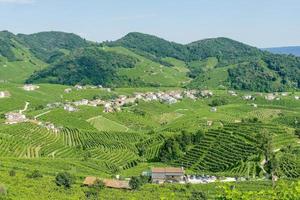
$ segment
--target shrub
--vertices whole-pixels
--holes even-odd
[[[57,186],[64,186],[66,188],[70,188],[73,183],[75,182],[75,178],[70,174],[67,172],[61,172],[57,174],[55,180],[55,184],[56,182]]]
[[[31,174],[27,174],[27,177],[30,178],[36,179],[37,178],[42,178],[43,176],[40,171],[36,170],[34,170]]]
[[[213,107],[220,106],[228,104],[228,100],[223,98],[216,98],[218,99],[213,99],[211,103],[209,105]]]
[[[189,200],[207,200],[207,198],[206,194],[200,191],[193,191],[191,197],[190,196]]]
[[[97,179],[95,183],[92,187],[99,190],[100,190],[104,189],[105,185],[103,181],[98,179],[98,181]]]
[[[16,175],[16,171],[12,169],[12,170],[9,171],[9,176],[15,176]]]
[[[299,137],[300,139],[300,129],[296,129],[295,131],[295,135]]]
[[[129,182],[129,184],[132,189],[137,190],[142,186],[142,182],[139,177],[132,177]]]

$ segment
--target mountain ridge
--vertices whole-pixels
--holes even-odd
[[[0,41],[4,44],[0,50],[2,57],[8,57],[8,62],[20,60],[24,59],[24,51],[29,51],[27,56],[29,60],[37,59],[49,66],[41,71],[35,72],[27,77],[27,82],[40,82],[41,80],[52,83],[67,84],[73,85],[77,83],[89,84],[120,85],[116,82],[129,86],[135,87],[140,84],[145,85],[166,86],[175,86],[199,88],[214,88],[218,86],[223,86],[234,89],[261,91],[282,91],[300,88],[300,58],[290,55],[279,55],[270,53],[249,45],[225,37],[211,38],[200,40],[186,44],[181,44],[169,41],[156,36],[137,32],[128,33],[123,37],[115,41],[105,42],[99,44],[88,41],[75,34],[55,31],[37,33],[28,35],[22,34],[15,34],[5,31],[0,33]],[[90,47],[94,47],[100,51],[105,50],[104,53],[89,55],[89,61],[94,62],[99,61],[97,57],[104,54],[108,57],[101,61],[97,64],[98,68],[94,68],[89,62],[80,62],[79,66],[77,60],[72,55],[80,49],[87,53]],[[57,70],[57,65],[61,71],[75,70],[78,74],[71,73],[75,77],[82,77],[76,80],[78,82],[68,81],[68,77],[58,77],[61,75],[50,70]],[[134,64],[124,68],[118,61],[124,59],[117,54],[122,54],[128,57],[140,57]],[[107,81],[96,81],[94,77],[82,76],[79,74],[84,68],[89,75],[89,69],[99,75],[99,80],[103,78],[101,74],[105,74],[112,79],[104,79]],[[173,78],[175,72],[179,73],[180,81],[183,81],[184,76],[191,81],[187,82],[180,82]],[[110,74],[106,74],[104,63],[110,63]],[[105,52],[108,50],[114,50],[115,56],[109,56]],[[18,49],[24,49],[22,53],[15,54]],[[77,63],[70,68],[70,62]],[[164,84],[161,82],[163,77],[165,80]],[[136,77],[145,77],[140,80]],[[172,79],[171,85],[167,82]],[[223,77],[220,82],[218,77]],[[124,48],[124,50],[118,49],[118,47]],[[209,80],[214,80],[214,84]],[[120,77],[115,79],[111,77]],[[70,73],[63,73],[66,75]]]

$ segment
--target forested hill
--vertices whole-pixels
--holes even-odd
[[[71,50],[82,47],[88,46],[88,42],[84,39],[79,36],[72,33],[68,33],[51,31],[52,32],[42,32],[28,35],[22,34],[18,34],[17,37],[20,41],[22,41],[25,46],[28,47],[33,54],[40,59],[46,62],[51,62],[51,57],[53,60],[53,57],[63,54],[64,50]]]
[[[114,42],[109,43],[109,45],[116,46],[122,46],[132,50],[155,61],[160,61],[167,57],[175,58],[185,62],[190,71],[189,76],[193,79],[189,86],[192,87],[215,87],[222,86],[236,89],[260,91],[281,91],[300,87],[300,59],[291,55],[287,56],[283,55],[275,55],[231,39],[221,37],[201,40],[185,45],[167,41],[155,36],[139,33],[130,33],[122,38]],[[211,58],[215,58],[216,62],[210,62]],[[224,70],[220,70],[223,66]]]
[[[110,86],[116,83],[122,84],[123,82],[126,86],[126,78],[117,75],[117,69],[122,67],[123,68],[128,68],[133,67],[137,60],[131,57],[111,52],[106,52],[96,47],[88,47],[75,50],[52,66],[45,69],[37,72],[27,79],[27,83],[31,83],[35,82],[42,83],[51,83],[72,85],[79,84],[99,85]]]
[[[273,54],[231,39],[222,37],[200,40],[186,45],[173,42],[151,35],[136,32],[130,33],[118,40],[99,44],[87,41],[79,36],[71,33],[57,32],[44,32],[28,35],[20,34],[16,35],[7,31],[1,31],[0,36],[0,65],[10,68],[0,68],[0,76],[1,80],[15,81],[14,74],[18,82],[46,82],[62,84],[98,84],[118,86],[157,86],[201,88],[222,88],[268,92],[300,89],[300,58],[295,56]],[[20,71],[24,72],[21,77]]]

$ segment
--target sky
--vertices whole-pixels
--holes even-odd
[[[27,34],[44,31],[62,31],[75,33],[89,40],[101,42],[107,40],[115,40],[120,38],[130,32],[141,32],[155,35],[171,41],[185,44],[194,41],[206,38],[221,37],[227,37],[258,47],[293,46],[300,46],[300,0],[0,0],[0,30],[6,30],[16,33],[23,33]]]

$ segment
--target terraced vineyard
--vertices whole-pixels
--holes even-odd
[[[175,162],[178,166],[183,166],[197,172],[212,172],[216,173],[221,172],[225,172],[229,174],[251,177],[255,177],[257,173],[256,169],[258,165],[255,160],[260,160],[259,155],[261,153],[258,146],[259,142],[256,137],[259,132],[267,130],[273,134],[273,139],[274,143],[273,150],[278,151],[283,147],[284,147],[288,144],[296,144],[296,137],[283,128],[280,127],[273,124],[247,123],[236,123],[234,124],[226,124],[223,128],[211,129],[206,133],[200,142],[191,149],[180,159]]]

